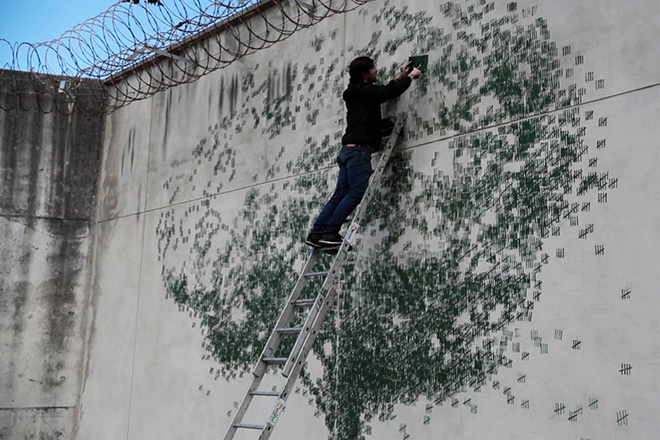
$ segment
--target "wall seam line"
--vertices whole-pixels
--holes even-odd
[[[45,410],[66,410],[75,409],[78,407],[75,405],[71,405],[69,406],[44,406],[22,407],[0,407],[0,411],[24,411]]]
[[[131,366],[131,376],[129,397],[127,426],[126,435],[126,439],[129,439],[131,423],[132,400],[134,388],[135,368],[135,362],[137,349],[138,335],[138,330],[142,281],[146,230],[146,220],[144,216],[142,219],[142,237],[140,241],[140,259],[138,276],[137,297],[133,344],[133,350]],[[149,212],[146,208],[148,197],[149,168],[152,145],[153,122],[154,108],[154,100],[152,99],[150,109],[149,132],[146,168],[144,210],[135,214],[139,217],[140,214],[145,214]]]
[[[395,155],[403,151],[408,151],[423,147],[437,142],[441,142],[459,138],[478,133],[487,130],[492,130],[496,128],[526,121],[588,105],[653,88],[660,86],[660,83],[653,84],[591,100],[558,109],[550,110],[544,112],[478,128],[474,130],[463,133],[458,133],[424,142],[419,143],[411,146],[396,149],[393,154]],[[284,176],[265,181],[243,186],[212,194],[174,203],[168,205],[146,209],[137,213],[133,213],[117,216],[112,218],[98,221],[99,224],[112,221],[171,208],[191,203],[212,199],[216,197],[265,185],[269,185],[280,181],[298,178],[323,171],[334,169],[335,165],[333,164],[325,167],[318,168],[314,170],[292,175]]]
[[[0,217],[8,219],[17,219],[42,220],[54,221],[71,222],[79,222],[83,223],[92,222],[92,219],[74,218],[51,217],[47,216],[34,216],[19,214],[4,214],[0,213]]]
[[[504,122],[493,124],[462,133],[455,134],[420,143],[409,147],[399,149],[394,152],[411,150],[434,143],[475,134],[487,130],[492,130],[501,127],[542,117],[560,113],[576,108],[582,107],[596,103],[638,92],[660,86],[660,83],[653,84],[622,92],[568,106],[557,109],[550,110],[540,113],[509,120]]]
[[[75,439],[78,436],[83,415],[83,397],[86,385],[86,381],[90,371],[92,339],[93,331],[95,324],[97,311],[94,307],[94,303],[96,295],[95,284],[96,283],[98,254],[99,236],[98,232],[101,200],[100,191],[102,183],[101,178],[103,171],[103,165],[105,150],[105,144],[104,140],[106,135],[109,116],[103,116],[98,149],[98,157],[96,173],[96,181],[94,187],[93,202],[93,206],[90,210],[89,223],[90,244],[91,250],[88,260],[90,265],[89,286],[89,292],[85,309],[87,314],[85,318],[83,342],[83,350],[80,385],[78,392],[78,406],[76,419],[77,421],[73,433]]]

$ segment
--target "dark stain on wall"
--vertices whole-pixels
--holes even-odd
[[[0,410],[0,419],[4,422],[0,424],[0,439],[17,439],[64,440],[74,438],[75,434],[75,430],[73,426],[63,426],[62,421],[71,418],[72,408],[62,407],[51,407],[49,408],[33,408],[21,410],[13,409],[8,409]],[[28,433],[25,435],[16,435],[19,433]],[[38,432],[34,427],[40,426]]]
[[[78,399],[82,372],[84,327],[89,286],[89,270],[90,228],[103,131],[103,117],[86,117],[76,112],[66,115],[55,112],[44,114],[35,102],[41,98],[38,90],[27,88],[18,93],[13,89],[4,89],[0,84],[0,108],[10,108],[0,111],[0,257],[0,344],[3,348],[3,366],[9,368],[0,383],[3,416],[0,433],[7,438],[61,438],[72,434],[77,420],[77,408],[66,407]],[[13,81],[20,82],[24,74],[19,72],[3,72],[3,76],[13,75]],[[66,107],[66,97],[62,95],[57,105]],[[85,101],[91,96],[84,93],[78,99]],[[3,425],[11,418],[13,425]],[[37,406],[29,411],[20,408]],[[30,396],[23,395],[29,389]]]
[[[161,148],[161,151],[164,157],[166,156],[166,150],[168,135],[168,129],[170,125],[170,121],[169,121],[171,110],[172,100],[172,96],[173,90],[169,88],[166,92],[166,99],[164,119],[165,119],[164,124],[164,129],[163,140]]]
[[[40,215],[46,217],[71,218],[89,218],[91,214],[95,179],[97,172],[103,126],[103,119],[99,117],[88,117],[76,113],[67,116],[55,112],[47,114],[35,110],[3,110],[0,125],[3,152],[0,167],[2,174],[2,185],[0,189],[0,209],[4,215]],[[0,90],[0,108],[15,108],[16,92]],[[39,198],[38,191],[46,188],[45,200]],[[35,91],[28,90],[24,93],[28,96]],[[12,72],[17,76],[25,75],[20,72]],[[21,99],[24,104],[27,99],[24,95]],[[53,144],[58,148],[48,148]],[[85,100],[84,94],[80,99]]]
[[[239,81],[237,75],[233,75],[231,79],[231,83],[229,85],[229,113],[232,114],[237,110],[237,104],[239,92]]]
[[[225,79],[223,75],[220,79],[220,84],[218,98],[218,113],[221,114],[223,113],[224,96],[225,90]]]

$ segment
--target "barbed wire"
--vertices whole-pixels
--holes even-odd
[[[109,113],[132,102],[150,97],[155,93],[177,85],[192,82],[209,73],[229,65],[241,57],[269,47],[287,38],[299,30],[313,25],[330,16],[348,11],[373,0],[121,0],[102,13],[79,24],[55,40],[39,43],[13,43],[0,38],[0,54],[7,53],[10,60],[0,72],[0,108],[38,109],[46,113],[56,111],[67,114],[75,108],[87,115]]]

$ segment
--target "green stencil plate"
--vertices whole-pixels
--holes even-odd
[[[409,57],[409,63],[411,63],[413,67],[415,67],[422,71],[422,72],[426,72],[428,65],[428,55],[421,55],[417,56],[413,56]]]

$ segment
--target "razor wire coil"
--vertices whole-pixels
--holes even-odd
[[[227,66],[244,56],[269,47],[330,16],[349,11],[372,0],[121,0],[102,13],[81,23],[54,40],[40,43],[13,43],[0,38],[0,52],[7,52],[11,61],[0,70],[0,108],[7,110],[14,108],[26,110],[36,107],[43,112],[71,113],[74,108],[88,115],[107,114],[132,102],[150,97],[156,92],[194,81],[207,74]]]

